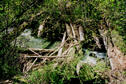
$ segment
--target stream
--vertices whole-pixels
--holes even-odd
[[[80,67],[81,69],[82,65],[86,63],[87,64],[91,65],[92,66],[96,65],[98,61],[105,61],[106,57],[107,57],[106,53],[97,51],[90,51],[87,49],[83,49],[83,50],[85,53],[83,58],[81,58],[83,59],[79,61],[76,67],[76,71],[79,76]]]
[[[86,56],[81,60],[83,63],[87,63],[91,64],[96,65],[98,59],[105,59],[106,57],[106,53],[102,52],[94,51],[90,51],[86,49],[83,49],[85,52],[84,56]]]
[[[30,34],[32,33],[30,29],[25,29],[24,32],[21,33],[21,35],[17,37],[17,41],[16,45],[22,48],[44,48],[48,46],[48,44],[49,46],[51,42],[44,40],[45,39],[35,37]],[[85,51],[84,58],[81,60],[80,61],[84,63],[88,63],[91,64],[96,65],[98,59],[105,59],[106,57],[106,53],[102,52],[94,51],[90,51],[87,49],[83,49],[84,53]],[[54,44],[52,44],[50,48],[54,48],[55,47],[59,44],[61,43],[59,42],[54,42]]]
[[[57,46],[55,45],[57,45],[61,42],[56,41],[56,42],[52,44],[51,42],[46,40],[42,38],[35,37],[30,34],[32,33],[31,29],[25,29],[24,32],[22,32],[20,36],[17,37],[17,41],[16,44],[17,46],[25,49],[28,48],[53,48]],[[14,42],[13,40],[12,45]],[[50,47],[47,47],[48,46]]]
[[[31,35],[31,33],[32,33],[30,29],[25,29],[24,32],[22,32],[20,36],[17,37],[17,40],[16,45],[20,47],[25,49],[28,48],[42,48],[40,49],[44,48],[48,47],[47,46],[51,44],[51,47],[48,48],[55,48],[58,44],[59,46],[60,42],[54,42],[52,45],[51,42],[47,41],[42,38],[38,38]],[[80,66],[81,68],[82,64],[86,63],[90,65],[94,65],[92,66],[96,65],[98,60],[100,60],[104,61],[106,57],[106,53],[97,51],[91,51],[87,49],[83,49],[84,54],[85,53],[83,58],[79,61],[76,68],[78,70],[76,70],[79,75]]]

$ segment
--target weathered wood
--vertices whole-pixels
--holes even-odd
[[[102,36],[104,41],[104,45],[105,45],[107,50],[107,54],[109,58],[112,71],[113,70],[121,70],[126,69],[126,59],[125,61],[126,58],[122,52],[120,50],[113,42],[111,35],[110,31],[109,33],[108,30],[100,30],[100,32]]]
[[[126,58],[122,52],[115,46],[114,47],[108,46],[108,51],[107,52],[109,59],[110,57],[110,62],[112,70],[116,70],[115,69],[117,70],[121,70],[126,69]]]
[[[107,35],[108,31],[104,29],[100,28],[102,29],[99,29],[99,32],[102,37],[104,45],[106,50],[108,49],[108,44],[107,39],[108,41]],[[101,25],[101,27],[102,27],[102,26]]]
[[[70,22],[71,30],[72,28],[73,37],[76,38],[76,35],[72,24]]]
[[[27,70],[27,72],[30,70],[37,60],[39,58],[36,58],[31,65]]]
[[[98,37],[93,35],[94,40],[96,43],[96,44],[100,50],[102,48],[100,42],[99,38]]]
[[[60,58],[67,57],[67,55],[55,56],[44,56],[38,55],[40,56],[24,56],[27,58]]]
[[[54,49],[40,49],[40,48],[29,48],[25,50],[20,50],[18,52],[23,54],[23,53],[25,54],[26,52],[27,54],[32,54],[32,52],[30,50],[36,51],[35,52],[37,52],[37,53],[51,53],[51,52],[54,52]],[[31,49],[29,50],[29,49]]]
[[[33,50],[29,48],[30,51],[34,53],[34,54],[39,56],[39,54],[34,51]]]
[[[57,56],[61,56],[62,54],[63,46],[59,49],[58,54]],[[66,32],[64,32],[63,38],[61,44],[62,45],[65,41],[66,36]]]
[[[44,26],[45,25],[41,24],[38,29],[38,35],[36,36],[40,37],[43,30]]]
[[[75,32],[77,41],[78,39],[79,41],[80,36],[79,35],[79,27],[78,29],[77,25],[73,24],[73,25]]]
[[[50,17],[47,17],[40,25],[38,29],[38,31],[37,36],[40,37],[43,31],[46,20]]]
[[[65,26],[66,24],[66,28],[67,34],[69,38],[73,38],[72,31],[71,27],[66,23]]]
[[[79,29],[80,41],[84,41],[84,31],[82,26],[79,26]]]
[[[63,43],[61,43],[63,44],[59,46],[54,52],[49,55],[50,56],[51,56],[57,52],[58,52],[61,47],[64,46],[64,45],[66,41]]]
[[[53,49],[46,49],[34,48],[29,48],[29,49],[34,51],[37,52],[53,52],[55,50]]]
[[[64,51],[63,54],[63,55],[67,54],[67,53],[73,45],[74,44],[69,44],[71,45],[67,48],[68,49]]]
[[[71,28],[72,30],[74,41],[77,42],[76,35],[73,25],[70,23]]]
[[[36,58],[31,65],[27,70],[27,73],[29,71],[38,59],[39,58]],[[39,54],[34,51],[30,49],[29,48],[30,51],[39,56],[41,56]]]
[[[62,40],[61,44],[54,52],[49,55],[50,56],[51,56],[57,52],[63,47],[66,42],[65,37],[66,37],[66,33],[65,31],[64,36]],[[61,51],[60,50],[60,52],[61,52]]]

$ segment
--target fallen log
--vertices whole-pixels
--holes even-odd
[[[39,58],[36,58],[33,62],[29,68],[28,66],[27,72],[30,70],[37,60]]]
[[[67,40],[66,40],[62,43],[61,44],[54,52],[53,52],[48,56],[51,56],[57,52],[63,47]]]
[[[64,35],[62,40],[61,45],[65,42],[66,36],[66,32],[64,32]],[[63,47],[61,47],[58,52],[58,55],[56,56],[61,56],[63,49]]]
[[[20,50],[17,52],[22,53],[26,53],[31,54],[32,53],[31,50],[36,52],[39,53],[50,53],[54,52],[54,49],[46,49],[34,48],[29,48],[25,50]]]
[[[73,38],[72,31],[71,27],[66,23],[65,25],[66,25],[67,36],[70,38]]]
[[[75,43],[77,42],[76,35],[74,28],[72,24],[70,24],[72,30],[73,36]]]
[[[26,56],[24,57],[31,58],[62,58],[67,57],[67,55],[57,56],[43,56],[39,55],[41,56]]]
[[[37,52],[53,52],[55,50],[53,49],[46,49],[34,48],[29,48],[29,49],[34,51]]]
[[[29,71],[38,59],[39,58],[36,58],[31,65],[27,70],[27,73]],[[30,51],[34,53],[34,54],[39,56],[40,55],[31,49],[29,49]]]

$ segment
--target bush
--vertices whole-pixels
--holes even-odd
[[[50,63],[44,66],[41,69],[34,71],[33,70],[27,79],[28,80],[28,84],[43,84],[41,83],[50,84],[70,84],[74,82],[74,83],[76,82],[78,84],[88,83],[95,84],[105,84],[107,79],[105,79],[103,73],[102,76],[98,73],[97,69],[99,69],[99,71],[101,70],[101,72],[104,72],[103,68],[102,71],[101,68],[97,68],[99,67],[97,66],[102,67],[98,65],[96,66],[98,67],[94,68],[91,66],[87,64],[84,64],[80,70],[80,75],[77,75],[76,72],[76,66],[78,62],[81,59],[75,56],[76,59],[71,60],[71,62],[69,63],[65,61],[62,63],[63,62],[59,63],[61,65],[57,65],[57,63]],[[104,68],[105,70],[105,67]]]

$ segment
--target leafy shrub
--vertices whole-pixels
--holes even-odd
[[[85,64],[81,67],[80,71],[80,75],[77,75],[76,72],[76,66],[78,62],[81,59],[75,56],[76,59],[71,60],[71,62],[67,63],[69,62],[64,61],[63,65],[61,61],[61,64],[59,65],[56,64],[58,63],[51,63],[44,66],[40,69],[36,71],[31,72],[31,73],[27,79],[28,79],[28,84],[39,84],[43,83],[48,84],[71,84],[73,82],[78,84],[82,83],[80,84],[86,83],[101,84],[105,84],[107,79],[104,79],[104,75],[102,73],[103,77],[97,72],[99,71],[94,71],[98,69],[100,70],[102,69],[100,68],[99,69],[98,66],[101,67],[102,66],[99,66],[98,64],[96,69],[91,66],[87,64]],[[103,68],[101,72],[105,72],[103,70]]]

